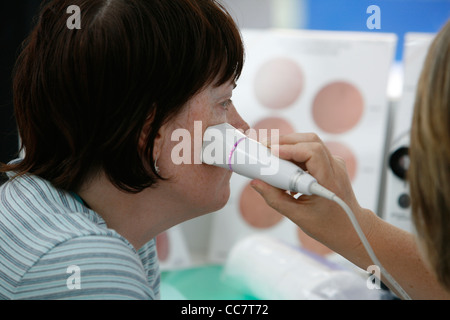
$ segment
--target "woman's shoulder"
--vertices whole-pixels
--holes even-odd
[[[127,242],[113,230],[107,228],[105,221],[99,215],[77,200],[75,196],[70,192],[56,188],[48,181],[37,176],[27,174],[11,179],[0,187],[0,238],[14,235],[17,240],[23,239],[36,244],[39,243],[43,246],[53,247],[58,243],[73,238],[88,235],[102,235],[115,237]]]
[[[70,285],[65,282],[71,274],[76,275],[79,270],[86,286],[91,286],[90,294],[111,294],[97,282],[107,281],[116,293],[126,295],[125,291],[140,297],[152,295],[147,282],[148,273],[157,272],[156,266],[151,270],[143,266],[140,256],[129,242],[112,229],[107,228],[103,218],[82,204],[68,192],[55,188],[47,181],[38,177],[29,175],[14,178],[0,187],[0,240],[2,252],[0,259],[0,270],[5,276],[0,282],[0,296],[6,298],[19,291],[35,293],[32,288],[47,288],[38,292],[45,293],[48,288],[48,298],[63,298],[80,292],[69,290]],[[124,291],[114,284],[117,280],[124,282]],[[54,285],[59,288],[54,293],[50,288]],[[23,297],[33,297],[26,294]]]
[[[17,283],[13,299],[156,299],[158,294],[155,288],[150,285],[147,277],[149,270],[145,270],[139,257],[129,246],[120,239],[104,235],[86,235],[69,239],[61,243],[47,251],[29,267]],[[157,268],[153,272],[158,272]]]

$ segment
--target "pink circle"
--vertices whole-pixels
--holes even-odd
[[[345,161],[346,166],[349,176],[352,181],[354,180],[357,172],[357,159],[352,150],[347,146],[339,142],[333,141],[327,141],[329,142],[324,142],[327,147],[332,155],[337,156],[341,158]]]
[[[293,60],[286,58],[276,58],[267,62],[257,71],[254,83],[255,93],[256,97],[261,104],[266,107],[272,109],[283,109],[288,107],[294,103],[299,97],[302,91],[304,84],[304,78],[303,73],[299,65]]]
[[[340,81],[328,84],[319,91],[314,100],[312,111],[314,120],[319,127],[326,132],[336,134],[345,132],[353,128],[360,120],[362,116],[364,108],[364,101],[362,95],[358,89],[350,83]]]

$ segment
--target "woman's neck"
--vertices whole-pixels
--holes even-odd
[[[100,174],[83,185],[77,192],[90,208],[99,214],[105,221],[108,228],[113,229],[128,240],[134,247],[137,250],[150,240],[160,233],[177,224],[185,220],[186,212],[186,208],[178,201],[174,201],[173,195],[162,187],[148,188],[136,194],[126,192],[121,190],[114,186],[104,174]]]

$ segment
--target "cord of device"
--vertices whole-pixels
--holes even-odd
[[[411,300],[410,296],[406,292],[397,282],[387,271],[382,265],[375,254],[350,207],[341,199],[332,192],[322,186],[316,182],[311,184],[309,189],[312,194],[328,199],[336,203],[344,210],[351,222],[361,241],[369,256],[375,265],[379,267],[381,273],[393,287],[396,291],[400,298],[406,300]]]

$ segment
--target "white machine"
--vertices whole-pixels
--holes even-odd
[[[417,84],[428,49],[431,43],[434,38],[434,34],[414,33],[409,33],[405,35],[404,55],[404,78],[403,93],[400,101],[394,112],[394,117],[392,138],[389,147],[385,197],[384,219],[390,223],[409,232],[413,232],[413,226],[411,220],[411,212],[409,190],[407,179],[407,172],[409,164],[409,160],[408,151],[410,143],[409,137],[416,93]]]

